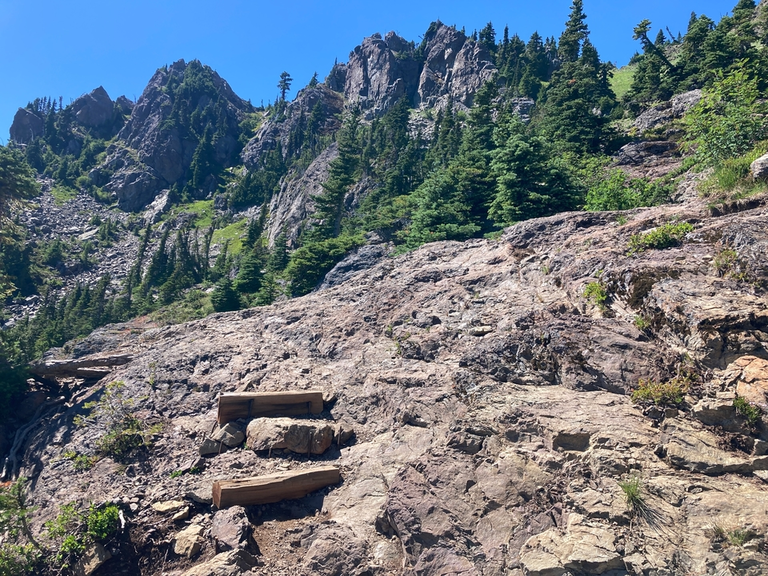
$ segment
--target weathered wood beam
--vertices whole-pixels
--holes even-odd
[[[280,416],[294,416],[308,414],[320,414],[323,409],[322,391],[313,391],[252,393],[226,393],[219,396],[218,405],[218,424],[222,424],[241,418]]]
[[[251,505],[275,503],[285,500],[301,498],[315,491],[340,482],[341,478],[339,467],[323,467],[306,470],[292,471],[257,477],[243,479],[215,481],[212,490],[213,502],[217,508],[224,508],[235,505]]]
[[[44,360],[31,363],[29,369],[31,374],[43,377],[68,377],[91,378],[100,378],[110,373],[110,367],[125,365],[132,360],[133,356],[126,354],[86,358],[71,360]]]

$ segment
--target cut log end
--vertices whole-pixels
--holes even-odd
[[[323,467],[314,469],[285,472],[264,476],[243,479],[214,481],[212,489],[213,504],[220,509],[235,505],[243,506],[276,503],[285,500],[301,498],[313,492],[331,485],[338,484],[341,480],[340,469],[336,467]]]

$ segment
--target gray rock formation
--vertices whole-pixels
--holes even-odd
[[[765,179],[768,174],[768,153],[755,160],[750,166],[750,171],[754,179]]]
[[[103,87],[100,86],[91,92],[76,99],[71,105],[72,110],[78,123],[85,127],[97,129],[103,127],[107,124],[112,122],[114,117],[115,105]]]
[[[44,134],[44,120],[34,113],[24,108],[19,108],[16,113],[12,124],[10,128],[10,139],[19,144],[25,144],[29,143],[36,138]]]
[[[371,117],[381,115],[401,98],[406,97],[413,106],[442,108],[450,102],[461,107],[471,107],[475,92],[497,72],[489,54],[478,44],[453,27],[436,22],[430,28],[424,37],[420,56],[415,50],[414,46],[392,32],[388,33],[383,39],[378,34],[365,39],[350,55],[347,65],[334,67],[327,81],[331,87],[338,88],[343,78],[345,100],[358,105]]]
[[[295,173],[284,179],[279,192],[271,199],[269,209],[270,216],[267,233],[269,245],[273,246],[276,239],[282,232],[286,232],[287,240],[290,247],[294,247],[300,231],[300,224],[313,212],[314,204],[311,198],[323,192],[322,184],[326,181],[330,164],[338,155],[338,146],[334,142],[318,156],[303,173]]]
[[[634,126],[641,134],[649,130],[665,125],[676,119],[680,118],[701,100],[703,94],[701,90],[697,89],[677,95],[667,102],[658,105],[640,114],[635,121]]]
[[[339,116],[343,109],[344,103],[342,97],[331,89],[319,83],[316,87],[301,90],[294,101],[287,105],[282,117],[275,119],[271,119],[265,122],[254,137],[250,140],[241,153],[242,160],[248,169],[258,169],[260,160],[265,151],[273,150],[279,145],[285,158],[298,151],[290,149],[290,135],[298,130],[303,130],[315,106],[319,104],[322,115],[322,121],[317,134],[324,135],[335,132],[340,127]]]
[[[391,31],[384,40],[379,33],[367,38],[351,52],[347,65],[344,89],[345,99],[352,104],[356,104],[371,117],[381,115],[403,97],[407,98],[410,102],[414,102],[418,88],[420,67],[415,55],[414,47]]]
[[[228,83],[211,70],[196,61],[188,64],[181,60],[168,67],[160,69],[156,72],[133,108],[128,122],[119,133],[117,142],[108,149],[108,156],[103,165],[95,169],[91,177],[94,182],[104,182],[105,191],[114,192],[123,210],[136,211],[151,203],[160,191],[185,180],[196,148],[205,126],[196,126],[189,129],[172,120],[175,96],[172,88],[183,81],[186,73],[210,75],[215,95],[204,91],[188,96],[191,100],[185,103],[186,111],[192,117],[196,111],[201,111],[217,97],[224,106],[223,124],[216,127],[218,132],[214,148],[214,160],[223,166],[230,165],[238,148],[239,124],[250,109],[250,105],[235,95]],[[199,191],[204,197],[210,190]]]

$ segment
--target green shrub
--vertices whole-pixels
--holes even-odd
[[[756,78],[750,78],[744,68],[740,67],[715,82],[711,89],[706,90],[703,99],[686,114],[684,121],[688,146],[695,149],[695,155],[703,163],[709,165],[719,165],[729,159],[738,157],[746,153],[759,141],[765,138],[767,128],[762,116],[763,106],[758,99],[759,93]]]
[[[651,231],[644,234],[637,234],[630,237],[628,248],[628,252],[630,255],[642,252],[647,249],[663,249],[679,245],[683,240],[686,235],[694,230],[694,226],[686,222],[680,222],[678,223],[669,223],[662,225]]]
[[[763,411],[759,406],[752,404],[743,397],[738,396],[734,399],[733,404],[736,409],[737,413],[744,417],[746,419],[748,426],[755,428],[762,420]]]
[[[634,403],[647,403],[651,402],[656,405],[665,406],[679,406],[684,400],[685,394],[689,391],[689,379],[677,377],[667,382],[658,382],[651,380],[640,380],[638,386],[631,394],[631,398]]]
[[[583,296],[597,306],[602,311],[606,311],[606,304],[608,296],[605,286],[600,281],[592,281],[586,285],[583,292]]]
[[[106,539],[116,531],[120,525],[119,512],[119,508],[115,505],[111,504],[100,510],[92,504],[88,513],[86,522],[88,535],[96,540],[102,541]]]
[[[19,576],[31,573],[41,557],[41,547],[33,537],[29,528],[29,517],[32,511],[26,504],[26,479],[20,477],[17,481],[6,487],[0,488],[0,543],[0,573],[4,576]]]

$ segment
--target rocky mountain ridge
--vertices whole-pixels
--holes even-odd
[[[38,425],[20,449],[21,473],[32,479],[30,501],[37,506],[34,527],[55,515],[56,504],[75,499],[118,502],[127,525],[108,545],[93,573],[179,574],[502,574],[519,576],[592,575],[762,574],[768,567],[768,438],[765,427],[750,427],[733,404],[737,395],[768,409],[768,333],[766,203],[764,196],[713,215],[702,201],[617,213],[571,213],[519,223],[497,240],[436,243],[380,263],[331,288],[268,307],[215,315],[189,324],[157,328],[139,322],[101,329],[75,346],[71,356],[84,360],[108,356],[131,357],[96,386],[85,386]],[[226,430],[215,427],[216,398],[221,392],[302,390],[322,388],[327,405],[321,417],[293,421],[318,430],[331,420],[354,432],[352,443],[309,457],[291,452],[282,427],[247,426],[246,420]],[[120,463],[101,457],[89,471],[78,471],[62,453],[92,454],[99,437],[98,427],[74,427],[71,420],[112,381],[121,381],[142,422],[163,424],[150,449]],[[209,502],[212,480],[311,467],[321,463],[341,466],[343,484],[284,504],[215,510]],[[686,382],[680,405],[633,404],[627,394],[645,380],[672,382]],[[630,252],[631,239],[671,222],[688,222],[693,228],[677,247]],[[643,506],[632,508],[620,483],[637,481]],[[604,303],[586,297],[586,287],[598,283],[606,293]],[[738,545],[727,539],[734,531],[751,535]],[[248,435],[248,445],[270,450],[232,449]],[[736,261],[722,262],[727,249],[737,253]],[[213,438],[214,453],[201,449]]]

